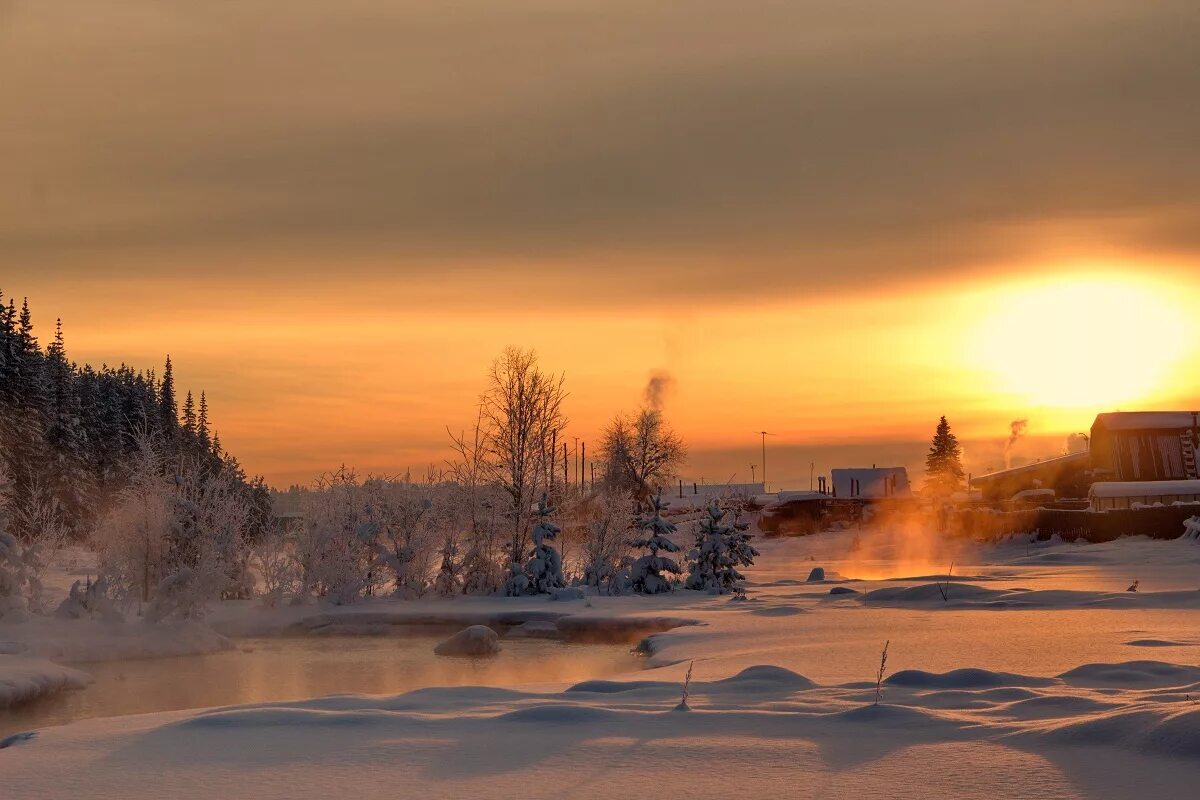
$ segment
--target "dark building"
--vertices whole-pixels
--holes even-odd
[[[1129,482],[1194,480],[1200,477],[1197,470],[1197,452],[1200,447],[1200,412],[1112,412],[1098,415],[1092,427],[1089,450],[974,478],[971,485],[982,490],[983,498],[990,502],[1009,500],[1020,491],[1037,488],[1053,488],[1059,498],[1087,498],[1090,486],[1096,482]]]
[[[1198,479],[1196,451],[1200,445],[1200,412],[1120,412],[1100,414],[1092,427],[1090,449],[1092,470],[1097,481],[1169,481]]]

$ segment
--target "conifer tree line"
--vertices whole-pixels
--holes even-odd
[[[74,363],[68,354],[61,320],[57,320],[48,342],[41,343],[27,298],[19,305],[0,291],[0,485],[0,501],[9,532],[29,545],[43,538],[84,539],[129,483],[142,449],[149,443],[156,449],[158,469],[169,474],[184,461],[207,476],[222,476],[252,507],[250,534],[270,524],[270,495],[261,478],[248,479],[235,457],[224,451],[213,428],[206,394],[186,392],[181,404],[169,355],[160,374],[126,365],[96,367]]]

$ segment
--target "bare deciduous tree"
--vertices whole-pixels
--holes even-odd
[[[605,430],[600,447],[601,459],[604,465],[606,481],[614,488],[632,493],[642,501],[648,499],[658,488],[662,488],[676,473],[686,459],[687,449],[683,441],[667,424],[659,410],[647,408],[632,417],[617,415]]]
[[[513,564],[523,563],[534,502],[547,487],[547,459],[553,452],[553,445],[567,424],[561,408],[565,397],[563,376],[543,372],[538,366],[536,353],[509,346],[494,362],[489,373],[489,387],[482,397],[480,409],[486,465],[491,480],[502,489],[507,501],[511,540],[509,554]]]

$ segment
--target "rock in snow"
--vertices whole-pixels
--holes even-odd
[[[821,567],[814,567],[810,572],[806,582],[820,582],[826,580],[825,570]]]
[[[461,631],[435,647],[435,653],[439,655],[462,656],[480,656],[496,654],[500,649],[498,634],[489,627],[481,625],[473,625]]]

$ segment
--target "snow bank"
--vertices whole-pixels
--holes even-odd
[[[1055,681],[1051,679],[1026,676],[980,669],[965,668],[942,673],[933,673],[920,670],[906,670],[894,673],[884,681],[890,686],[900,686],[910,688],[935,689],[971,689],[1005,687],[1039,687],[1052,685]]]
[[[1073,685],[1097,688],[1154,688],[1187,686],[1200,683],[1200,667],[1184,666],[1155,661],[1132,661],[1114,664],[1097,663],[1080,666],[1061,675],[1062,680]]]
[[[0,709],[9,708],[48,695],[68,689],[82,688],[92,679],[84,672],[55,664],[45,660],[20,656],[0,655]]]

